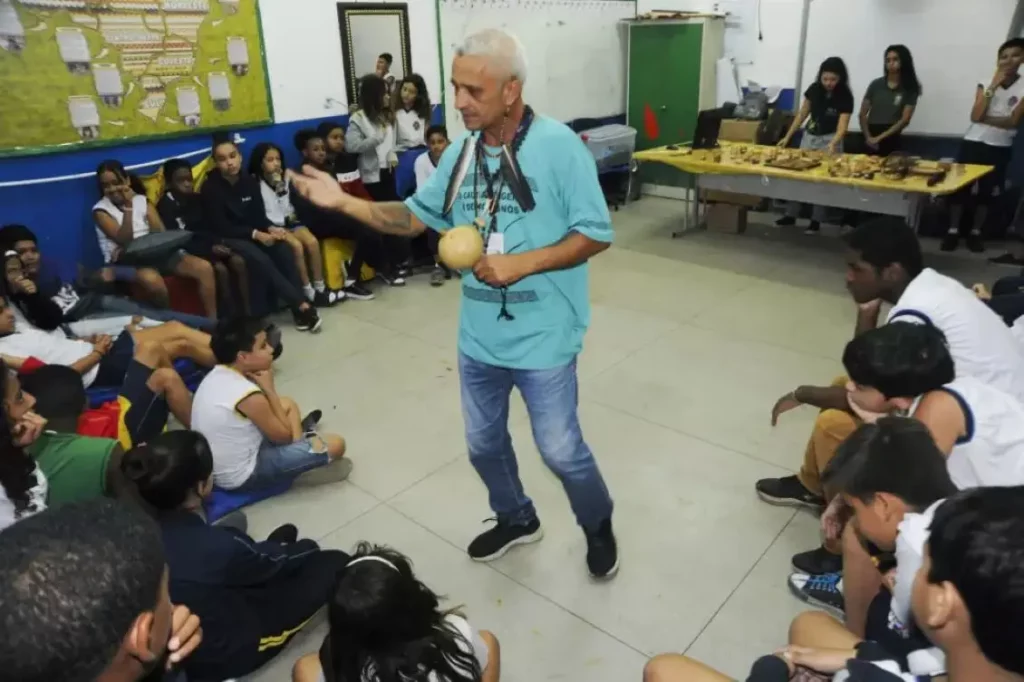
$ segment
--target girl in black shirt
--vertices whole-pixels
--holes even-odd
[[[824,150],[831,154],[843,153],[843,141],[847,133],[849,122],[854,106],[854,99],[849,86],[846,65],[840,57],[829,57],[820,66],[817,78],[805,91],[802,105],[789,130],[779,143],[779,147],[786,147],[806,120],[807,124],[800,141],[800,149],[813,150]],[[805,232],[815,235],[820,229],[820,223],[826,217],[827,207],[815,205],[813,209],[811,222]],[[787,205],[786,216],[775,222],[780,226],[794,225],[802,204],[791,202]]]

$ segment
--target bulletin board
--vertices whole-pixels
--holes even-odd
[[[455,49],[467,35],[488,28],[499,28],[515,35],[525,47],[527,66],[524,100],[540,113],[565,122],[578,118],[596,118],[624,114],[626,103],[626,31],[622,20],[635,18],[636,6],[634,0],[439,0],[439,25],[442,44],[442,82],[448,82]],[[465,129],[450,96],[446,102],[445,120],[452,137]]]
[[[273,116],[265,66],[257,0],[118,0],[114,3],[73,0],[0,0],[0,157],[67,150],[71,147],[111,144],[170,135],[267,124]]]

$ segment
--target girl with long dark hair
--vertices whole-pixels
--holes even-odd
[[[349,151],[359,155],[359,171],[365,186],[375,201],[397,201],[393,169],[397,164],[394,112],[388,107],[389,94],[385,80],[374,74],[369,74],[360,79],[359,94],[359,110],[352,114],[346,137],[346,146]]]
[[[339,574],[332,598],[328,605],[329,632],[318,654],[310,654],[298,660],[293,673],[293,682],[498,682],[500,675],[500,653],[497,640],[491,632],[475,630],[463,616],[439,608],[439,598],[414,575],[408,558],[391,549],[362,543]]]
[[[823,150],[831,154],[843,153],[843,140],[847,133],[854,102],[845,62],[839,57],[829,57],[821,63],[816,80],[805,90],[802,105],[789,130],[779,143],[780,147],[786,147],[806,120],[808,124],[801,137],[800,150]],[[813,207],[811,222],[805,232],[814,234],[818,233],[826,214],[826,207],[817,205]],[[794,225],[803,205],[791,201],[787,207],[786,215],[775,223],[780,226]]]
[[[23,392],[19,382],[6,363],[0,360],[0,395],[2,399],[3,416],[0,420],[0,531],[18,521],[45,509],[48,489],[47,480],[35,461],[23,448],[36,440],[45,426],[45,421],[33,412],[34,398]]]
[[[285,172],[285,163],[283,150],[273,143],[263,142],[255,146],[249,159],[248,172],[259,180],[264,207],[270,226],[270,233],[276,235],[291,248],[306,297],[318,307],[330,307],[343,299],[345,295],[328,289],[324,281],[323,260],[319,241],[309,229],[298,220],[291,199],[290,185]]]
[[[159,521],[169,568],[169,589],[173,603],[186,605],[203,621],[203,641],[184,663],[190,678],[219,680],[247,675],[276,656],[329,600],[337,571],[347,562],[348,555],[338,550],[322,550],[312,539],[299,539],[295,525],[286,524],[273,531],[267,540],[260,543],[236,529],[207,524],[202,504],[212,491],[213,456],[207,439],[196,431],[177,430],[163,433],[146,445],[137,447],[124,455],[122,470]]]
[[[134,278],[155,297],[160,307],[167,307],[169,296],[161,275],[175,275],[195,281],[206,316],[216,321],[218,313],[216,280],[212,264],[180,249],[169,256],[163,256],[156,262],[121,264],[124,249],[134,240],[155,232],[163,232],[165,228],[157,209],[148,201],[145,189],[138,177],[127,172],[123,165],[114,159],[99,163],[96,175],[100,198],[92,210],[99,245],[106,264],[129,279]]]
[[[886,156],[900,149],[901,132],[909,125],[922,92],[922,88],[917,76],[912,55],[906,45],[898,44],[887,47],[884,53],[884,74],[870,83],[863,98],[859,114],[859,121],[868,153]]]
[[[431,109],[429,97],[424,79],[419,75],[414,73],[404,78],[398,91],[398,95],[395,99],[396,148],[400,151],[426,145],[425,131],[429,124],[431,116]]]

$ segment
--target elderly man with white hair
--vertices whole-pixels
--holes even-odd
[[[442,232],[458,225],[475,225],[486,243],[486,253],[471,270],[463,272],[459,352],[462,403],[470,459],[487,488],[497,523],[470,543],[467,553],[478,562],[498,559],[514,546],[539,540],[543,534],[534,505],[523,489],[508,427],[509,399],[513,386],[520,390],[530,417],[534,439],[543,460],[561,482],[586,539],[588,572],[595,578],[610,578],[618,569],[617,548],[611,521],[613,503],[594,457],[582,435],[577,413],[578,391],[576,362],[590,318],[587,260],[611,246],[613,233],[607,206],[599,185],[594,160],[577,135],[562,123],[535,113],[522,99],[527,66],[522,46],[514,37],[495,29],[470,35],[456,51],[451,71],[456,103],[468,132],[447,149],[430,179],[406,202],[372,203],[342,193],[335,179],[307,167],[292,180],[299,192],[322,207],[343,212],[382,233],[413,237],[428,228]]]

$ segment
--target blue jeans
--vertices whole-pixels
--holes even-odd
[[[525,493],[518,472],[518,465],[508,429],[509,399],[513,387],[518,388],[526,404],[536,445],[545,463],[562,483],[579,525],[588,531],[594,531],[611,516],[613,504],[592,452],[583,439],[577,415],[578,390],[575,360],[565,366],[544,370],[523,370],[498,367],[479,362],[460,352],[459,357],[462,407],[470,460],[488,489],[490,506],[501,522],[525,526],[537,517],[533,502]]]
[[[160,309],[147,306],[128,298],[109,295],[102,295],[97,306],[100,314],[91,316],[102,316],[103,312],[119,315],[140,316],[163,322],[172,321],[178,321],[192,328],[207,331],[211,331],[215,326],[214,321],[209,318],[175,311],[168,309]]]
[[[265,439],[259,449],[256,466],[249,478],[237,490],[256,490],[267,487],[285,478],[294,478],[298,475],[330,463],[330,457],[324,444],[319,439],[316,444],[308,436],[289,444],[279,445]]]

